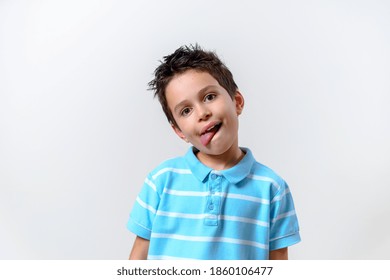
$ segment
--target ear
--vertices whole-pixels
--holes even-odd
[[[171,123],[171,126],[175,133],[183,140],[188,143],[189,142],[188,140],[180,129],[181,128],[179,128],[175,125]]]
[[[237,90],[235,95],[234,98],[236,109],[237,115],[240,115],[242,113],[244,106],[244,98],[242,94]]]

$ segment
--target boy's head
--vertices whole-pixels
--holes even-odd
[[[166,95],[166,88],[170,81],[177,75],[179,75],[189,70],[194,70],[209,73],[228,93],[232,100],[237,92],[238,88],[233,78],[232,74],[229,70],[214,52],[206,51],[202,50],[198,45],[191,45],[189,46],[183,46],[178,49],[172,54],[164,57],[160,65],[156,69],[154,73],[155,77],[149,84],[150,89],[155,91],[155,96],[157,96],[164,112],[168,120],[173,126],[178,127],[177,123],[174,118],[171,111],[168,106]]]

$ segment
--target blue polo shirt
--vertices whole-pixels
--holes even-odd
[[[211,169],[200,162],[195,155],[196,149],[192,147],[188,151],[185,156],[167,160],[150,173],[145,180],[144,185],[136,200],[127,225],[128,229],[138,236],[150,240],[148,259],[269,259],[269,251],[290,246],[300,241],[299,228],[292,197],[286,182],[267,167],[257,162],[248,148],[241,148],[246,154],[240,162],[230,169],[218,171]]]

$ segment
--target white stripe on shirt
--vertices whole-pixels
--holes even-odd
[[[250,174],[246,177],[254,180],[269,182],[273,184],[278,190],[280,189],[280,185],[274,180],[273,179],[268,177],[255,175],[254,174]]]
[[[192,173],[190,169],[185,169],[169,168],[164,168],[160,170],[159,171],[151,177],[154,179],[155,179],[162,174],[167,172],[171,172],[181,174],[192,174]]]
[[[174,212],[169,212],[158,210],[157,213],[158,216],[164,216],[177,218],[181,218],[198,219],[203,219],[205,216],[205,214],[190,214]]]
[[[279,195],[274,197],[271,202],[271,203],[275,203],[274,202],[282,200],[285,195],[291,192],[290,191],[289,189],[285,189],[283,193]]]
[[[265,227],[269,227],[269,223],[253,219],[242,217],[235,216],[221,215],[221,219],[225,220],[236,221],[245,223],[249,223],[254,224]]]
[[[163,192],[171,195],[182,196],[198,196],[202,197],[207,196],[211,193],[210,192],[206,192],[188,191],[181,191],[168,189],[164,189],[164,191]]]
[[[237,194],[221,192],[217,192],[213,195],[235,199],[237,199],[255,202],[263,204],[270,204],[269,200],[256,197],[252,196]],[[172,195],[178,196],[182,196],[205,197],[210,195],[209,191],[204,192],[188,191],[181,191],[168,189],[164,189],[164,191],[162,192]]]
[[[148,179],[146,177],[145,182],[148,186],[150,186],[156,193],[157,191],[157,189],[154,183]]]
[[[256,242],[247,240],[230,238],[220,237],[195,236],[190,236],[174,234],[154,233],[152,233],[151,237],[154,238],[164,238],[180,240],[187,241],[208,242],[219,242],[235,244],[252,246],[255,247],[263,249],[268,249],[268,245],[263,244]]]
[[[202,219],[207,218],[211,215],[209,214],[190,214],[174,212],[170,212],[162,211],[158,210],[156,215],[161,216],[163,216],[175,218],[179,218],[198,219]],[[249,223],[254,224],[265,227],[269,227],[269,223],[254,219],[244,217],[225,215],[221,215],[218,217],[222,220],[237,221],[235,222]]]
[[[156,214],[157,211],[151,206],[147,204],[138,197],[137,197],[136,201],[144,208],[150,211],[154,214]]]
[[[286,217],[292,216],[296,214],[295,210],[290,211],[285,213],[283,213],[279,215],[271,221],[271,223],[275,223],[277,221]]]
[[[263,204],[270,204],[269,200],[256,197],[252,196],[243,195],[239,194],[228,193],[221,193],[221,195],[226,197],[229,198],[244,200],[248,201],[257,202]]]

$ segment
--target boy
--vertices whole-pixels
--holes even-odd
[[[165,161],[147,176],[140,194],[137,198],[127,225],[128,229],[137,235],[129,259],[288,259],[287,247],[300,241],[299,229],[291,194],[286,183],[270,169],[256,161],[249,149],[238,147],[238,117],[244,108],[244,99],[233,79],[232,74],[213,52],[203,51],[199,45],[181,47],[172,54],[164,57],[164,61],[155,71],[155,78],[148,85],[154,90],[174,131],[181,139],[192,144],[185,156]]]

